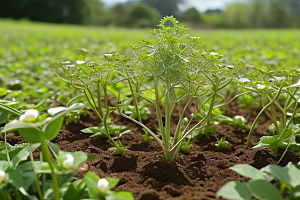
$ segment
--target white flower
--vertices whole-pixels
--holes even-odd
[[[52,116],[60,112],[65,110],[67,108],[63,107],[55,107],[57,108],[52,108],[48,109],[48,113]]]
[[[4,171],[0,170],[0,185],[5,179],[6,175]]]
[[[20,116],[19,120],[23,122],[29,122],[27,123],[34,122],[35,122],[37,118],[39,115],[39,114],[38,110],[34,109],[30,109],[28,110],[24,113],[24,114]]]
[[[77,60],[76,63],[77,64],[83,64],[87,62],[85,61]]]
[[[234,119],[238,120],[242,120],[240,121],[245,122],[245,118],[242,116],[235,116]]]
[[[233,69],[235,67],[231,65],[229,65],[225,66],[229,69]]]
[[[244,83],[245,82],[249,82],[251,81],[247,78],[241,78],[237,81]]]
[[[106,57],[110,57],[114,55],[113,54],[102,54]]]
[[[62,164],[65,169],[70,169],[72,166],[74,162],[74,157],[70,154],[66,154],[67,159],[63,161],[63,164]]]
[[[215,52],[211,52],[210,55],[215,56],[219,54]]]
[[[97,187],[100,193],[105,193],[108,188],[109,184],[107,180],[105,179],[100,179],[97,184]]]
[[[257,88],[259,89],[263,89],[267,86],[261,84],[257,84]]]

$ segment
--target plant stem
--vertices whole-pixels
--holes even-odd
[[[35,177],[35,183],[37,190],[40,200],[44,200],[41,188],[39,182],[38,174],[36,173],[35,168],[34,161],[31,148],[31,146],[28,142],[29,150],[30,154],[31,162],[33,169]]]
[[[165,140],[166,140],[165,136],[165,132],[163,124],[162,119],[160,108],[160,100],[158,92],[158,81],[156,77],[154,77],[155,93],[155,97],[156,109],[157,117],[159,125],[160,130],[161,132],[162,140],[163,144],[165,144]]]
[[[120,115],[130,120],[144,128],[156,139],[161,147],[162,147],[163,151],[165,151],[165,148],[162,141],[157,137],[155,133],[154,133],[147,127],[143,124],[132,118],[122,113],[118,107],[118,111]]]
[[[120,149],[119,145],[111,138],[108,127],[107,122],[107,120],[109,115],[109,111],[108,100],[107,102],[108,97],[106,87],[106,86],[105,84],[104,90],[105,106],[105,115],[103,121],[104,126],[106,133],[106,135],[111,143],[112,143],[112,145],[118,149]]]
[[[97,96],[98,100],[98,111],[101,117],[103,118],[103,115],[101,101],[101,94],[100,81],[98,81],[97,84],[97,90],[98,98]]]
[[[6,154],[8,163],[9,163],[9,166],[11,166],[10,158],[9,155],[7,146],[8,142],[7,144],[6,132],[4,135],[5,145]]]
[[[59,187],[58,180],[52,164],[51,157],[50,153],[45,140],[44,136],[40,135],[41,148],[42,152],[45,157],[45,158],[48,163],[51,170],[52,184],[53,182],[54,198],[56,200],[60,200]]]
[[[170,149],[170,127],[171,115],[170,108],[171,110],[170,105],[169,94],[170,90],[169,92],[169,87],[167,87],[165,97],[165,144],[164,144],[167,149]]]
[[[251,146],[251,141],[250,141],[252,133],[254,130],[254,128],[259,118],[266,109],[274,103],[281,93],[281,92],[283,88],[283,84],[282,84],[275,96],[272,101],[269,102],[259,113],[255,119],[250,129],[247,140],[247,146]]]

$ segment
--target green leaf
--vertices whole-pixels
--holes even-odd
[[[120,191],[122,192],[113,193],[112,195],[106,196],[105,200],[134,200],[134,198],[132,194],[133,193],[128,192]]]
[[[9,168],[9,162],[7,161],[0,160],[0,170],[5,171],[6,171],[7,168]]]
[[[82,199],[81,197],[84,192],[86,184],[84,180],[82,179],[78,179],[80,180],[76,180],[68,185],[67,191],[62,195],[63,199],[64,200],[77,200]]]
[[[155,93],[155,89],[150,89],[152,90],[146,90],[142,92],[141,93],[140,95],[145,98],[151,101],[155,101],[156,100]]]
[[[84,180],[86,184],[86,186],[89,190],[89,197],[93,199],[98,199],[99,195],[99,190],[98,192],[97,184],[100,179],[97,175],[92,173],[92,172],[89,171],[86,175],[85,174]]]
[[[289,163],[283,168],[287,169],[289,180],[290,181],[286,183],[288,184],[294,188],[297,188],[295,187],[300,186],[300,180],[298,176],[295,176],[295,174],[300,174],[300,169],[295,165],[291,163]]]
[[[283,199],[280,193],[275,186],[268,182],[263,180],[253,180],[248,183],[249,189],[254,197],[258,199],[271,200],[283,200]]]
[[[46,140],[51,140],[55,138],[59,132],[63,123],[63,121],[64,117],[62,116],[59,117],[54,119],[52,119],[47,123],[44,125],[43,130],[43,134]]]
[[[119,91],[117,91],[114,87],[114,85],[108,85],[106,88],[107,90],[117,97],[119,96]],[[127,98],[125,95],[121,94],[120,93],[120,98],[123,99]]]
[[[31,200],[36,200],[38,199],[34,196],[29,195],[24,188],[24,184],[22,174],[19,172],[15,170],[13,170],[9,172],[9,181],[14,187],[18,188],[18,189],[23,195],[27,197]]]
[[[261,179],[264,180],[265,178],[264,174],[262,172],[255,168],[249,165],[245,164],[238,164],[232,167],[229,168],[244,176],[252,179],[253,180]]]
[[[88,154],[87,157],[87,161],[94,161],[97,157],[97,155],[95,154]]]
[[[277,165],[269,165],[261,169],[260,170],[260,171],[268,174],[272,176],[281,181],[283,181],[287,183],[288,184],[290,184],[291,177],[290,177],[288,172],[287,169]]]
[[[23,148],[18,154],[11,159],[11,165],[12,169],[16,168],[21,161],[27,160],[27,159],[30,154],[28,148]]]
[[[236,181],[231,181],[222,187],[216,194],[216,198],[218,198],[223,197],[224,199],[231,200],[251,200],[252,198],[251,192],[247,186],[247,183],[244,183]]]
[[[119,182],[119,179],[115,178],[104,178],[108,181],[109,185],[109,189],[108,187],[109,190],[114,190],[117,186]]]

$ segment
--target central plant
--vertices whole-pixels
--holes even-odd
[[[143,124],[141,120],[136,120],[124,114],[122,104],[121,96],[125,96],[120,94],[119,99],[118,110],[121,115],[135,122],[143,127],[145,131],[158,141],[163,150],[163,159],[170,160],[176,159],[180,148],[192,134],[195,129],[208,129],[214,125],[214,118],[213,111],[222,105],[218,104],[224,99],[221,94],[221,90],[230,84],[237,69],[235,67],[223,65],[220,61],[221,56],[213,50],[203,50],[201,47],[201,42],[199,38],[187,36],[185,28],[179,25],[175,18],[171,17],[166,17],[160,21],[159,28],[155,30],[144,40],[138,44],[131,46],[136,58],[131,59],[127,57],[118,56],[110,58],[118,63],[121,73],[125,75],[127,81],[130,87],[131,96],[138,112],[140,100],[138,99],[143,98],[147,101],[155,105],[159,129],[159,133],[155,133]],[[196,115],[191,115],[187,121],[184,117],[185,112],[191,103],[196,101],[197,107],[194,111],[197,115],[197,120],[195,124]],[[179,112],[179,118],[176,128],[172,129],[171,125],[172,117],[174,112]]]

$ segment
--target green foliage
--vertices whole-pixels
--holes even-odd
[[[187,22],[193,24],[197,24],[203,21],[202,20],[202,19],[199,12],[194,8],[191,8],[189,9],[183,13],[181,17],[182,17],[182,21]]]
[[[109,122],[108,124],[108,128],[109,132],[113,137],[114,135],[114,139],[120,138],[123,135],[130,132],[130,130],[126,130],[126,126],[122,126],[116,125],[112,122]],[[84,129],[80,131],[84,133],[93,134],[93,135],[89,136],[95,138],[100,137],[107,137],[106,133],[105,132],[105,128],[103,127],[89,127]]]
[[[200,39],[195,37],[188,37],[185,28],[179,25],[177,20],[173,16],[163,18],[160,22],[159,29],[153,30],[150,35],[144,40],[136,45],[132,45],[132,49],[136,57],[132,59],[126,57],[118,56],[109,60],[116,60],[128,82],[135,107],[136,112],[140,112],[138,108],[139,104],[138,97],[144,99],[155,106],[157,115],[161,139],[147,127],[143,123],[140,118],[136,120],[128,116],[123,113],[124,108],[120,106],[117,107],[119,113],[126,118],[131,120],[140,125],[155,139],[157,140],[163,149],[163,157],[167,160],[172,160],[176,158],[179,150],[188,152],[188,148],[191,138],[187,138],[195,129],[201,126],[201,129],[212,127],[214,118],[221,113],[218,103],[218,93],[230,83],[233,75],[238,67],[223,65],[219,59],[222,58],[213,49],[207,50],[202,49]],[[188,126],[193,118],[192,116],[186,123],[183,117],[184,112],[189,104],[194,98],[200,102],[197,109],[201,111],[202,117],[192,128]],[[175,132],[171,135],[171,116],[177,106],[179,113],[179,120]],[[121,96],[120,94],[117,105],[122,105]],[[164,110],[164,121],[162,117],[162,110]],[[123,101],[128,101],[124,98]]]
[[[1,2],[0,13],[0,17],[7,17],[16,19],[25,18],[35,21],[49,22],[54,23],[59,23],[82,24],[101,24],[100,12],[103,15],[104,10],[101,1],[95,0],[55,0],[51,1],[43,0],[39,1],[31,0],[22,2],[16,1],[7,1]]]
[[[217,137],[217,143],[214,145],[218,148],[216,149],[223,149],[228,147],[228,140],[227,142],[223,136],[221,139],[218,139]]]
[[[139,28],[151,27],[155,27],[160,18],[160,16],[159,11],[152,7],[146,4],[142,3],[139,3],[135,5],[128,11],[127,19],[124,22],[123,26]]]
[[[296,165],[289,163],[287,166],[283,167],[276,165],[269,165],[259,170],[251,166],[243,164],[236,165],[230,168],[233,170],[244,176],[245,176],[251,179],[249,182],[242,182],[232,181],[228,183],[219,190],[216,195],[217,198],[221,197],[229,200],[233,199],[242,200],[249,199],[253,199],[284,200],[282,199],[290,200],[294,200],[299,198],[300,186],[299,188],[300,183],[298,178],[294,175],[300,173],[299,169]]]

